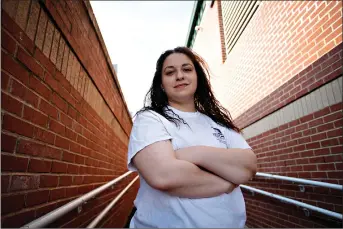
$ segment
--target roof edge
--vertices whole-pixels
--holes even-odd
[[[199,16],[199,12],[200,12],[203,1],[204,0],[197,0],[199,1],[195,1],[192,13],[189,27],[186,39],[186,47],[190,47],[190,44],[195,32],[196,21],[197,21]]]

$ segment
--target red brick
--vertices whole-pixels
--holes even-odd
[[[1,150],[2,152],[6,152],[13,153],[15,148],[16,142],[16,137],[9,135],[5,133],[1,133]]]
[[[55,187],[57,187],[59,178],[58,176],[50,175],[41,175],[40,180],[40,188]]]
[[[67,198],[74,197],[78,195],[78,187],[69,187],[71,188],[66,188],[66,196]]]
[[[55,80],[53,76],[49,73],[46,70],[44,73],[44,77],[45,83],[51,87],[54,91],[59,91],[60,86],[57,80]]]
[[[319,141],[327,138],[327,136],[325,132],[323,133],[321,133],[314,135],[311,136],[311,141],[315,142],[313,141]]]
[[[1,198],[1,211],[3,215],[13,212],[17,212],[24,208],[25,206],[25,201],[24,194],[13,194],[15,195],[6,196],[2,195]]]
[[[54,75],[55,71],[55,67],[53,63],[38,49],[35,49],[34,57],[48,72],[52,75]]]
[[[335,164],[336,170],[342,171],[343,169],[343,163],[342,162],[338,162],[336,163]]]
[[[44,173],[50,172],[52,165],[52,161],[48,161],[43,159],[37,159],[31,158],[28,171],[31,172],[46,172]]]
[[[328,178],[330,178],[341,179],[342,177],[342,171],[329,171],[328,173],[327,171]]]
[[[74,163],[75,159],[75,154],[70,153],[66,151],[63,151],[63,155],[62,160],[65,161],[69,162]]]
[[[314,150],[314,155],[317,156],[325,155],[330,154],[330,149],[328,148],[322,148]]]
[[[83,182],[84,176],[74,176],[73,179],[73,185],[78,185],[83,184]]]
[[[16,47],[16,43],[2,28],[1,31],[1,47],[3,47],[8,53],[13,54],[14,54]]]
[[[55,138],[55,134],[51,132],[50,132],[38,127],[35,127],[34,130],[34,138],[43,142],[48,143],[52,145],[54,144]]]
[[[320,156],[321,157],[314,157],[308,158],[310,164],[311,163],[316,164],[320,163],[324,163],[324,157]]]
[[[78,174],[79,172],[79,166],[71,164],[70,165],[69,163],[67,172],[70,174]]]
[[[328,163],[324,164],[320,164],[316,165],[318,166],[318,171],[326,171],[335,170],[335,167],[333,163],[329,164]]]
[[[39,108],[42,112],[54,118],[54,119],[58,119],[58,110],[53,106],[49,103],[44,100],[41,100],[41,102]]]
[[[299,139],[298,140],[298,144],[302,144],[306,143],[311,142],[311,137],[304,137]]]
[[[25,105],[24,108],[24,113],[23,118],[36,124],[41,126],[42,127],[46,127],[47,125],[48,120],[48,116],[47,116],[40,112],[35,110],[30,107]]]
[[[80,153],[81,151],[81,146],[79,144],[72,142],[70,144],[70,151],[74,152],[75,153]]]
[[[66,173],[67,171],[68,164],[62,162],[54,161],[52,163],[52,167],[51,172],[54,173]]]
[[[4,114],[3,121],[3,129],[28,137],[33,137],[33,133],[34,127],[30,124],[14,117],[7,114]]]
[[[40,181],[40,177],[35,175],[13,175],[11,181],[10,191],[29,190],[36,189],[39,187]]]
[[[343,147],[341,146],[333,146],[335,147],[331,147],[330,150],[332,154],[339,153],[343,153]]]
[[[17,23],[12,20],[8,15],[6,12],[2,11],[1,13],[2,21],[1,19],[2,28],[5,28],[16,40],[18,42],[25,47],[25,49],[29,51],[29,53],[33,53],[34,48],[34,44],[21,28],[17,25]]]
[[[319,118],[326,115],[330,114],[330,107],[327,107],[323,109],[314,113],[314,118],[316,118],[314,119]]]
[[[66,132],[65,136],[71,140],[74,141],[76,141],[77,135],[77,133],[76,133],[72,130],[66,127]]]
[[[52,97],[52,103],[56,105],[59,109],[66,113],[67,113],[68,107],[67,103],[58,95],[55,92]]]
[[[59,186],[70,186],[72,183],[72,176],[60,176],[59,182]]]
[[[41,152],[44,152],[45,148],[45,146],[41,144],[36,143],[28,140],[21,139],[19,142],[18,148],[17,149],[17,153],[25,154],[35,156],[41,156]]]
[[[323,141],[320,142],[321,146],[324,147],[330,146],[339,145],[338,139],[336,138],[332,139],[330,139]]]
[[[18,50],[17,57],[19,61],[20,61],[32,71],[33,73],[41,78],[43,78],[44,75],[43,74],[44,70],[43,69],[35,60],[35,59],[21,48],[19,46]]]
[[[41,204],[48,202],[49,198],[49,190],[44,190],[40,191],[37,191],[29,193],[27,193],[26,198],[26,206],[30,207],[33,206]]]
[[[323,118],[325,123],[326,123],[337,120],[337,119],[341,119],[343,116],[342,117],[342,112],[337,112],[332,114],[331,114],[327,116],[326,116]]]
[[[30,78],[29,87],[42,96],[47,100],[49,101],[52,93],[50,89],[41,81],[37,78],[33,76],[31,77]]]
[[[85,164],[85,157],[84,156],[76,155],[75,156],[75,163],[82,165]]]
[[[64,75],[60,72],[56,71],[56,75],[55,76],[56,78],[68,93],[71,91],[71,86],[69,82],[70,81],[67,81]]]
[[[66,194],[66,192],[65,188],[60,188],[58,189],[54,189],[50,191],[50,197],[49,201],[52,201],[60,199],[65,198]]]
[[[50,212],[51,212],[57,208],[56,205],[56,203],[52,203],[45,205],[41,207],[37,207],[36,210],[36,218],[40,217]]]
[[[83,137],[80,135],[78,135],[77,138],[77,142],[82,145],[86,145],[86,142],[89,140],[87,140]]]
[[[4,91],[8,91],[9,84],[10,78],[10,76],[6,73],[2,71],[1,72],[1,87]]]
[[[7,193],[9,189],[10,183],[10,175],[3,175],[2,173],[1,178],[1,193]]]
[[[81,137],[84,138],[81,136],[82,132],[82,126],[78,123],[75,121],[73,121],[73,127],[72,127],[74,131],[78,133],[81,139]],[[85,138],[84,140],[86,140]]]
[[[80,186],[78,189],[78,194],[84,194],[92,190],[92,185],[86,185],[84,186]]]
[[[329,138],[341,136],[343,135],[343,131],[340,127],[340,129],[335,129],[327,132],[328,139]]]
[[[31,91],[32,90],[27,89],[26,91],[24,100],[28,103],[35,107],[36,108],[38,108],[38,102],[39,98],[36,94]]]
[[[337,128],[341,128],[343,125],[343,119],[341,119],[334,122],[334,127]]]
[[[20,117],[22,116],[23,105],[24,104],[14,98],[2,92],[1,93],[1,107],[2,109],[7,111]]]
[[[77,119],[77,111],[73,108],[70,106],[68,108],[68,115],[75,120]]]
[[[20,81],[25,85],[27,85],[29,81],[29,72],[20,65],[20,64],[13,60],[13,58],[7,54],[5,54],[2,50],[1,55],[1,64],[2,70],[4,70],[8,72],[14,77]]]
[[[335,162],[339,162],[343,160],[343,158],[342,154],[338,154],[340,155],[330,155],[324,156],[324,159],[325,163]]]
[[[304,130],[308,128],[308,124],[306,123],[303,124],[298,126],[296,126],[295,130],[296,132]]]
[[[70,117],[63,113],[61,113],[61,122],[66,126],[70,128],[72,127],[72,119]]]
[[[317,165],[303,165],[303,170],[306,171],[317,171],[318,169],[317,170]]]
[[[23,99],[25,98],[26,88],[25,86],[20,83],[16,80],[12,79],[10,84],[11,86],[10,91],[12,95],[20,98]]]
[[[20,172],[24,172],[27,170],[29,159],[24,157],[20,157],[12,155],[8,155],[2,154],[1,157],[1,170],[3,171]]]
[[[54,132],[63,136],[65,135],[65,126],[61,124],[62,123],[56,121],[52,119],[50,119],[49,125],[49,129]]]
[[[320,132],[326,131],[332,129],[333,129],[334,126],[333,123],[327,123],[323,125],[317,127],[317,131]]]
[[[35,211],[31,209],[26,211],[17,213],[17,214],[11,215],[2,219],[2,225],[0,225],[4,228],[18,228],[34,220],[35,212]]]
[[[342,103],[338,103],[336,104],[335,104],[331,106],[330,107],[331,112],[340,111],[342,111],[343,107]]]
[[[70,146],[70,141],[68,139],[60,137],[61,136],[56,136],[55,143],[56,146],[64,149],[69,150]]]

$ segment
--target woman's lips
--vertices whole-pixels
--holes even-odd
[[[181,84],[174,87],[175,88],[183,88],[187,86],[189,84]]]

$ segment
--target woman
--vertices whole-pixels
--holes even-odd
[[[254,176],[256,168],[256,158],[250,147],[239,133],[239,129],[234,125],[227,111],[221,106],[214,96],[208,79],[209,74],[205,62],[188,48],[179,47],[162,54],[158,60],[152,85],[146,97],[150,104],[137,113],[130,137],[128,153],[128,169],[139,172],[140,178],[140,187],[134,203],[137,209],[130,223],[130,227],[175,227],[244,227],[246,219],[245,205],[242,193],[238,185],[246,182]]]

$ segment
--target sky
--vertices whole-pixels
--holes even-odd
[[[130,112],[134,113],[143,107],[144,98],[151,85],[155,69],[156,62],[159,56],[166,50],[185,45],[193,8],[195,1],[91,1],[91,5],[112,62],[113,64],[117,64],[118,71],[117,76],[123,93]]]

